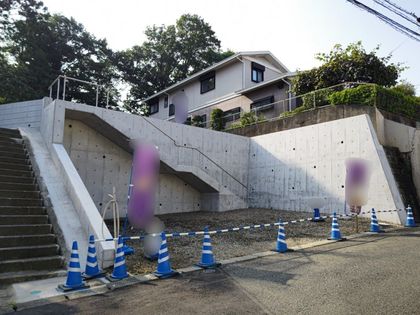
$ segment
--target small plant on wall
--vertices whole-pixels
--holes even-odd
[[[210,120],[210,124],[212,129],[215,130],[223,130],[224,128],[223,114],[224,114],[223,110],[219,109],[220,108],[216,108],[212,110]]]

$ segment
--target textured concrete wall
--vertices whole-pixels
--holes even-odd
[[[128,186],[132,159],[132,155],[80,121],[68,119],[66,119],[64,133],[64,145],[72,161],[99,211],[103,213],[105,205],[109,200],[108,194],[112,193],[113,187],[115,187],[121,213],[120,217],[125,217]],[[173,174],[160,174],[159,179],[159,184],[156,196],[155,214],[163,214],[167,213],[195,211],[200,210],[200,193],[192,187]],[[112,213],[109,209],[107,213],[107,218],[112,218]]]
[[[33,128],[39,128],[41,121],[41,115],[43,103],[43,99],[35,100],[22,102],[12,103],[0,105],[0,127],[5,128],[12,128],[12,129],[20,127]]]
[[[210,130],[178,124],[156,119],[147,119],[143,117],[69,102],[57,101],[69,110],[94,114],[130,139],[134,139],[153,144],[158,147],[161,159],[168,166],[179,173],[190,173],[213,188],[219,194],[207,194],[201,198],[200,209],[220,211],[247,207],[248,162],[249,142],[248,138],[217,132]]]
[[[62,101],[55,101],[45,105],[42,112],[41,125],[40,131],[43,139],[48,149],[55,168],[59,174],[61,179],[61,184],[65,187],[68,197],[71,201],[77,213],[68,220],[72,220],[71,224],[77,224],[82,227],[83,231],[88,235],[92,234],[96,238],[110,238],[111,235],[107,227],[102,224],[101,217],[83,182],[73,164],[63,145],[65,114],[65,107]],[[107,267],[112,265],[115,251],[113,242],[100,242],[97,247],[98,255],[98,259],[102,267]],[[64,238],[73,238],[71,231]],[[65,233],[65,228],[62,232]]]
[[[249,181],[250,195],[249,202],[252,207],[276,208],[292,210],[309,210],[308,199],[312,197],[321,197],[326,199],[326,205],[322,210],[326,212],[338,211],[343,213],[345,190],[345,159],[353,157],[363,158],[372,161],[373,169],[369,192],[369,202],[364,209],[401,209],[403,205],[383,149],[376,137],[371,121],[367,115],[353,117],[329,122],[265,135],[252,138],[250,154],[250,168]],[[381,214],[379,219],[400,223],[400,219],[396,213],[390,214]]]

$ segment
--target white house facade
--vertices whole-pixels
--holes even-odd
[[[210,114],[215,107],[223,110],[226,124],[239,119],[241,113],[248,112],[252,110],[267,118],[276,117],[284,111],[289,110],[292,105],[288,99],[290,95],[290,79],[294,74],[287,69],[270,51],[258,51],[256,52],[239,52],[165,89],[144,100],[149,106],[151,117],[166,120],[173,120],[177,105],[174,101],[176,95],[182,91],[187,99],[189,117],[199,116],[204,126],[209,126]]]

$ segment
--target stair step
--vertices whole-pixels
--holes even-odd
[[[17,225],[13,224],[15,225],[0,225],[0,236],[12,236],[35,235],[43,235],[51,233],[52,229],[52,225],[50,224],[23,224]],[[2,245],[0,242],[0,247],[2,247]]]
[[[43,203],[41,199],[18,198],[17,198],[0,198],[0,205],[5,206],[43,206]]]
[[[58,269],[63,266],[63,257],[57,255],[55,256],[40,257],[21,259],[16,259],[10,260],[0,261],[0,273],[30,270],[47,270]]]
[[[0,152],[5,152],[21,154],[26,154],[26,151],[23,145],[9,144],[0,144]]]
[[[21,191],[38,191],[38,185],[34,183],[35,184],[26,184],[5,182],[1,182],[0,185],[0,189],[6,190]]]
[[[6,197],[13,198],[23,198],[36,199],[40,198],[40,192],[35,190],[34,191],[30,191],[10,190],[4,190],[4,188],[8,189],[7,185],[1,184],[0,182],[0,198],[8,198]]]
[[[0,215],[0,227],[4,225],[19,225],[26,224],[24,225],[37,224],[47,224],[48,222],[48,216],[46,215],[27,215],[23,216],[17,215]]]
[[[0,183],[21,183],[32,184],[35,182],[34,178],[30,178],[24,177],[14,176],[0,175]]]
[[[40,245],[55,244],[56,238],[54,234],[44,234],[40,235],[30,235],[8,236],[0,236],[0,243],[2,248],[10,247],[25,246]]]
[[[11,144],[23,145],[24,143],[22,139],[10,138],[8,138],[0,137],[0,144],[6,144],[4,145]]]
[[[35,206],[34,207],[28,206],[4,206],[0,205],[0,215],[19,215],[23,216],[28,215],[41,215],[46,214],[46,210],[45,207]]]
[[[42,279],[57,277],[61,277],[66,275],[66,270],[62,269],[58,270],[51,271],[49,270],[29,271],[9,272],[0,274],[0,283],[5,284],[9,284],[21,282],[26,281],[31,281],[35,280]]]
[[[30,164],[28,164],[27,160],[13,160],[5,158],[0,157],[0,168],[5,169],[15,170],[30,171],[32,169]]]
[[[0,156],[5,157],[17,159],[26,159],[27,157],[27,155],[25,151],[21,152],[8,151],[4,151],[4,147],[3,150],[0,150]]]
[[[11,169],[5,169],[0,167],[0,174],[7,176],[24,177],[33,177],[34,175],[32,171],[21,170]]]
[[[7,137],[21,138],[20,130],[16,129],[0,128],[0,135],[9,136]]]
[[[30,246],[13,247],[5,248],[0,248],[0,261],[2,260],[21,259],[37,257],[54,256],[59,254],[59,246],[56,244],[50,244],[52,245]]]

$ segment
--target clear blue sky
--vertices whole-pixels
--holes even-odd
[[[235,51],[254,50],[270,50],[291,70],[308,69],[317,65],[314,55],[318,52],[328,52],[335,43],[345,44],[361,40],[368,51],[380,43],[380,55],[386,55],[393,51],[393,62],[402,62],[410,68],[402,73],[402,78],[416,85],[418,95],[420,91],[420,42],[415,41],[396,31],[372,15],[356,7],[344,0],[245,0],[239,1],[223,0],[201,1],[194,0],[150,1],[126,0],[121,1],[101,0],[44,0],[50,11],[72,16],[98,37],[106,38],[113,49],[124,49],[136,44],[140,44],[144,39],[143,32],[146,26],[154,24],[172,24],[182,13],[191,13],[200,15],[212,26],[225,49],[229,48]],[[420,16],[420,0],[392,0],[396,3]],[[387,12],[371,0],[358,0],[382,12]]]

